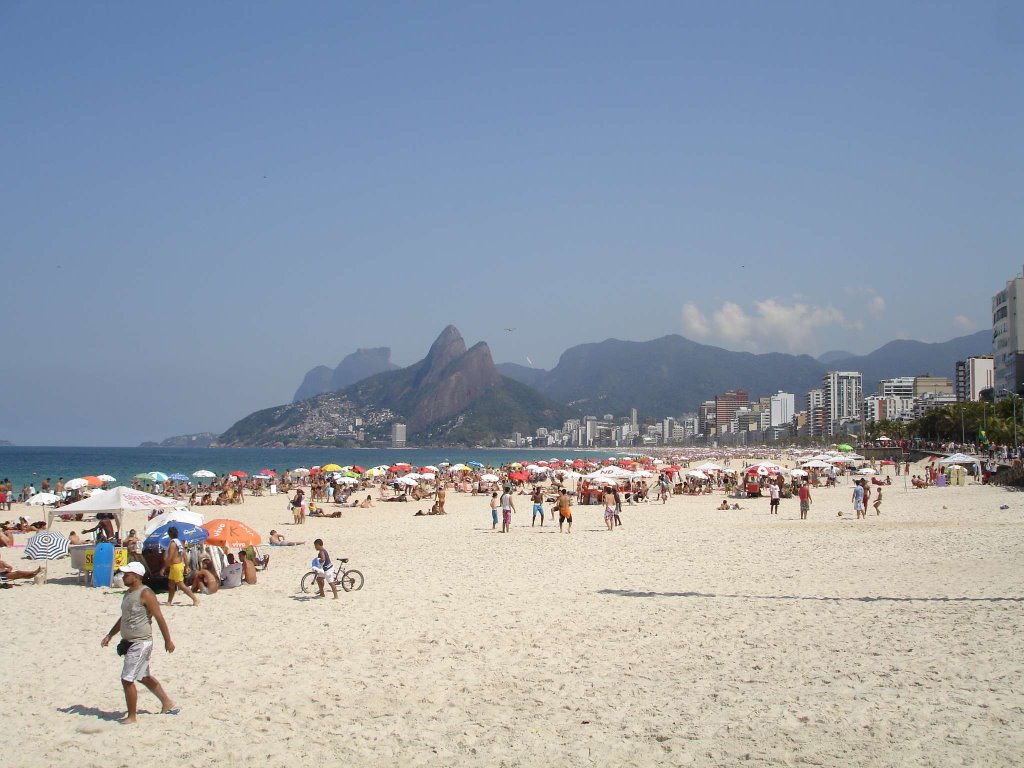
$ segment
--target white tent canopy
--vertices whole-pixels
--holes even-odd
[[[181,501],[135,490],[121,486],[109,490],[97,492],[85,499],[48,512],[47,528],[51,526],[54,516],[69,514],[100,513],[114,513],[119,530],[122,526],[124,512],[139,511],[148,512],[181,506]]]
[[[955,453],[938,461],[941,465],[964,464],[977,464],[982,460],[976,456],[972,456],[961,453]]]

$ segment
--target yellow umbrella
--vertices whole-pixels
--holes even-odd
[[[342,467],[334,463],[330,463],[321,467],[321,470],[325,472],[332,472],[341,471]]]

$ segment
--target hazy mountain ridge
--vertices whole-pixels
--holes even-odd
[[[339,390],[377,373],[398,369],[400,367],[391,362],[391,351],[389,347],[361,348],[348,355],[333,369],[323,365],[315,367],[308,371],[293,397],[292,403],[327,392]]]

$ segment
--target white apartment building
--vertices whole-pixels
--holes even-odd
[[[870,395],[864,399],[864,416],[866,421],[878,422],[887,420],[894,421],[908,421],[913,418],[914,410],[914,399],[910,397],[900,397],[877,395]]]
[[[863,396],[863,381],[861,372],[841,371],[828,371],[823,378],[824,405],[823,403],[825,433],[830,437],[841,433],[844,424],[860,421]]]
[[[812,389],[807,394],[807,416],[808,434],[812,436],[821,436],[825,434],[824,419],[824,393],[823,389]]]
[[[770,411],[769,426],[774,427],[790,425],[795,413],[795,395],[791,393],[787,393],[780,391],[770,396]]]
[[[915,377],[911,376],[905,376],[880,380],[878,386],[878,395],[885,397],[908,398],[913,398],[915,394]]]
[[[993,358],[993,382],[994,396],[998,399],[1006,396],[1006,391],[1017,393],[1021,392],[1024,381],[1024,313],[1020,312],[1019,302],[1024,300],[1024,277],[1017,275],[1006,283],[1005,288],[992,298]]]
[[[985,356],[973,356],[956,363],[955,391],[958,401],[980,401],[982,390],[994,388],[994,361],[992,355]]]

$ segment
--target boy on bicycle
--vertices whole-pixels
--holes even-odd
[[[323,543],[322,539],[318,538],[314,542],[314,546],[317,552],[317,556],[312,560],[312,568],[317,574],[316,580],[319,588],[319,596],[325,597],[325,581],[329,584],[332,590],[334,599],[338,599],[338,594],[335,573],[335,567]]]

